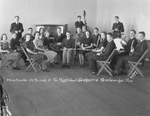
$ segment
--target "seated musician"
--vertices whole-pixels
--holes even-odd
[[[130,33],[130,38],[127,43],[126,41],[124,39],[123,41],[126,42],[126,43],[127,44],[124,44],[120,41],[124,47],[124,50],[120,50],[116,51],[111,60],[110,66],[112,70],[113,70],[115,66],[117,61],[118,61],[119,57],[127,55],[129,55],[129,53],[132,53],[134,51],[135,47],[138,43],[138,40],[136,38],[136,31],[135,30],[131,30]],[[124,73],[126,72],[122,72],[120,73]]]
[[[64,41],[62,42],[63,50],[63,63],[62,68],[66,68],[64,67],[69,68],[70,68],[70,64],[71,54],[73,51],[74,46],[75,48],[75,43],[73,38],[71,38],[71,33],[72,32],[68,31],[66,33],[66,38],[62,40]]]
[[[76,31],[78,32],[73,36],[73,38],[75,41],[75,47],[77,48],[81,47],[80,46],[81,41],[84,36],[84,33],[83,35],[82,31],[80,27],[77,27]]]
[[[107,33],[104,31],[102,31],[97,41],[96,48],[92,50],[92,51],[85,54],[85,55],[87,58],[89,62],[89,68],[91,68],[91,58],[98,53],[102,52],[106,46],[107,44],[107,38],[106,40]]]
[[[129,55],[127,55],[120,57],[118,61],[117,62],[116,66],[115,67],[115,71],[112,73],[115,75],[121,74],[120,73],[123,69],[125,73],[126,72],[125,68],[124,70],[126,62],[129,61],[138,61],[139,59],[143,54],[146,50],[147,48],[148,50],[148,45],[146,40],[145,39],[145,32],[141,31],[138,36],[140,36],[138,38],[140,42],[137,44],[133,52],[129,53]]]
[[[28,30],[28,31],[20,40],[19,39],[20,43],[24,43],[25,41],[25,40],[26,37],[24,37],[28,34],[30,34],[31,38],[31,40],[34,40],[34,36],[32,35],[33,31],[33,28],[29,27]]]
[[[80,67],[83,68],[84,66],[84,58],[85,54],[91,51],[93,46],[93,42],[91,36],[90,37],[90,32],[88,31],[86,31],[86,37],[81,40],[81,50],[79,52],[79,59]]]
[[[97,74],[98,70],[97,65],[97,60],[106,60],[112,52],[116,47],[116,46],[113,40],[113,34],[111,33],[107,33],[107,40],[108,42],[105,48],[104,52],[97,53],[96,55],[91,58],[91,68],[92,74],[95,74],[93,75]]]
[[[119,21],[119,17],[117,16],[115,16],[115,22],[112,27],[113,38],[121,38],[122,33],[124,33],[124,27],[123,23]]]
[[[42,66],[42,71],[45,72],[49,72],[49,70],[47,68],[46,63],[47,59],[46,55],[43,54],[43,51],[36,49],[36,48],[32,41],[31,40],[29,33],[28,35],[26,35],[25,47],[28,53],[29,57],[30,57],[36,61],[34,62],[36,62]]]
[[[3,54],[4,58],[7,60],[12,61],[8,64],[8,68],[9,66],[10,68],[13,63],[13,69],[16,70],[20,70],[18,63],[20,59],[21,55],[19,52],[14,52],[14,51],[10,49],[9,44],[7,41],[7,39],[8,39],[6,34],[2,34],[1,39],[1,44],[0,42],[1,46],[1,49],[0,49]]]
[[[55,50],[56,49],[61,49],[62,47],[62,42],[65,37],[66,36],[61,33],[61,28],[59,28],[61,27],[57,28],[57,33],[54,37]]]
[[[40,39],[39,34],[39,32],[35,32],[35,39],[33,41],[34,44],[36,49],[41,50],[39,51],[43,51],[43,54],[47,56],[47,62],[52,63],[53,63],[57,54],[57,53],[51,50],[49,50],[46,48],[44,48],[43,43],[44,42]]]
[[[50,33],[47,31],[46,30],[45,35],[43,42],[43,46],[48,49],[51,50],[53,50],[54,49],[53,44],[53,39],[50,38]]]
[[[44,33],[44,31],[45,33],[44,28],[41,27],[39,30],[39,37],[43,42],[45,37]]]
[[[85,37],[86,35],[86,33],[87,29],[85,25],[83,26],[82,27],[82,32],[84,35]]]
[[[77,21],[75,23],[76,30],[78,27],[82,29],[82,28],[84,25],[84,24],[81,20],[81,16],[79,16],[81,15],[77,16]]]
[[[59,26],[57,29],[57,33],[58,34],[54,35],[54,48],[55,50],[53,51],[57,52],[57,59],[55,60],[57,60],[56,64],[59,64],[60,59],[62,59],[62,50],[61,52],[62,46],[62,42],[65,37],[65,35],[61,33],[61,29]]]
[[[10,48],[15,52],[19,52],[21,55],[21,57],[24,61],[26,66],[30,65],[29,64],[29,61],[28,63],[27,58],[23,51],[22,51],[20,47],[20,43],[18,39],[16,39],[17,35],[16,37],[16,33],[13,33],[12,35],[12,39],[10,41]]]
[[[97,42],[98,39],[100,35],[99,34],[99,30],[96,26],[96,28],[94,28],[94,32],[91,36],[91,37],[93,40],[93,48],[96,48]]]

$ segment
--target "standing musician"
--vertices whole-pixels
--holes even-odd
[[[16,33],[17,37],[16,39],[18,40],[22,38],[22,32],[24,31],[22,23],[19,22],[19,16],[15,16],[15,22],[11,24],[10,31],[12,34],[15,33]]]
[[[84,25],[83,21],[81,21],[81,16],[79,16],[81,15],[77,16],[77,21],[75,23],[76,30],[78,27],[82,29],[82,28]]]
[[[121,38],[121,34],[122,35],[124,31],[124,27],[123,23],[119,21],[119,17],[117,16],[115,16],[115,23],[114,23],[112,28],[113,38]]]

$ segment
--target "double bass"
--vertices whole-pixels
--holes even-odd
[[[91,32],[89,33],[93,33],[93,28],[87,25],[86,18],[86,11],[85,10],[83,11],[84,23],[87,31],[88,30]]]

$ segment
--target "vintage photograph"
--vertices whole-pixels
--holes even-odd
[[[150,0],[0,0],[0,116],[150,116]]]

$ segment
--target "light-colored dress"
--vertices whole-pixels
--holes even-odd
[[[57,53],[51,50],[48,50],[44,52],[44,55],[48,56],[47,57],[47,62],[53,63],[57,54]],[[43,43],[44,42],[40,39],[36,39],[32,42],[35,42],[33,43],[37,45],[34,46],[38,46],[40,48],[44,48]]]

